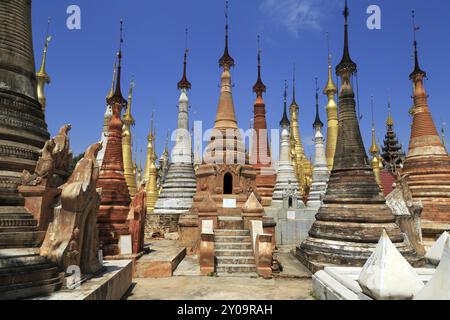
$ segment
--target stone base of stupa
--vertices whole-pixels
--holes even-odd
[[[119,300],[123,298],[131,286],[132,282],[132,261],[128,260],[117,260],[113,261],[104,261],[104,269],[100,274],[93,277],[77,286],[72,289],[66,288],[48,295],[34,298],[33,300]]]
[[[193,200],[196,190],[196,180],[193,164],[180,164],[176,163],[170,165],[168,173],[154,210],[153,212],[147,216],[148,224],[148,229],[154,229],[154,232],[162,234],[178,232],[178,222],[181,215],[187,213],[192,206]]]
[[[362,268],[358,267],[326,267],[325,269],[314,274],[312,278],[314,297],[321,300],[373,300],[372,298],[363,293],[363,291],[357,280],[361,272]],[[425,284],[429,282],[436,270],[432,268],[415,268],[416,273]]]

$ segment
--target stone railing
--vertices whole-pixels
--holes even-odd
[[[200,267],[202,275],[208,275],[215,272],[215,259],[214,236],[214,225],[213,220],[202,220],[202,224],[200,246]]]
[[[264,233],[263,222],[259,220],[252,220],[250,227],[255,263],[257,268],[257,272],[261,277],[268,278],[272,276],[273,249],[272,242],[272,235],[270,234]]]

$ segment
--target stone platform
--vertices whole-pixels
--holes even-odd
[[[146,254],[139,259],[136,264],[135,277],[138,278],[159,278],[172,277],[174,271],[185,257],[186,255],[186,248],[178,246],[177,241],[169,240],[153,240],[150,244],[150,249],[148,254]]]
[[[326,267],[325,269],[318,272],[313,275],[313,289],[315,298],[322,300],[373,300],[372,298],[364,294],[357,280],[361,272],[362,268],[356,267]],[[435,271],[435,268],[415,268],[415,270],[421,280],[426,284],[432,277]]]
[[[31,300],[119,300],[123,298],[131,286],[132,282],[132,262],[129,260],[118,260],[116,261],[105,261],[104,264],[105,270],[99,275],[92,278],[85,282],[78,288],[72,290],[66,289],[52,293],[48,296],[38,297]]]

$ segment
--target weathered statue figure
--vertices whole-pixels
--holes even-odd
[[[423,256],[425,254],[425,250],[423,244],[421,222],[421,217],[423,209],[422,201],[414,202],[413,199],[412,194],[407,182],[407,176],[402,177],[397,173],[397,179],[394,190],[386,197],[386,202],[392,211],[401,230],[407,235],[410,242],[416,250],[418,254]]]
[[[26,170],[23,171],[22,176],[22,184],[25,186],[40,186],[57,187],[63,183],[72,159],[72,152],[70,151],[70,147],[68,133],[71,129],[71,125],[64,125],[56,136],[46,142],[42,150],[34,173],[32,174]]]
[[[129,214],[127,220],[129,231],[132,237],[132,249],[134,254],[142,252],[144,248],[144,240],[146,217],[147,210],[146,201],[146,193],[144,185],[141,185],[138,192],[137,192],[130,205],[130,209]]]
[[[102,269],[102,265],[98,258],[99,245],[97,225],[97,214],[100,202],[100,191],[96,187],[99,174],[99,168],[96,159],[98,153],[102,148],[102,143],[97,143],[92,145],[86,150],[84,158],[80,160],[76,166],[74,171],[68,181],[60,187],[61,193],[60,206],[55,209],[53,222],[49,226],[44,242],[41,248],[40,254],[45,257],[57,263],[62,270],[66,270],[70,266],[79,266],[82,274],[93,274],[97,273]]]

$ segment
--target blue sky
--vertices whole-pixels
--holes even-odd
[[[223,52],[224,34],[224,0],[94,0],[34,0],[33,5],[33,32],[37,68],[40,63],[47,25],[47,17],[52,16],[51,34],[53,38],[49,48],[47,70],[53,80],[47,91],[47,123],[53,136],[64,123],[72,123],[71,142],[75,153],[83,152],[88,145],[99,140],[105,111],[105,97],[110,87],[114,57],[118,44],[119,19],[124,18],[124,30],[123,93],[127,94],[130,81],[134,75],[136,83],[133,105],[135,144],[145,151],[151,113],[154,109],[157,129],[157,152],[163,151],[167,129],[176,129],[178,92],[176,86],[181,77],[183,53],[185,42],[185,27],[189,28],[189,53],[188,77],[192,84],[190,120],[202,120],[204,129],[213,126],[219,94],[220,69],[217,62]],[[343,41],[343,0],[231,0],[230,5],[230,51],[237,64],[233,73],[235,107],[240,128],[248,128],[252,117],[254,97],[252,87],[256,79],[257,34],[261,35],[263,80],[269,89],[265,97],[269,128],[277,128],[282,114],[283,80],[292,78],[292,66],[295,61],[297,70],[297,101],[300,105],[300,129],[308,156],[313,156],[312,142],[315,100],[314,77],[318,76],[321,89],[325,85],[327,73],[327,49],[326,32],[329,32],[334,67],[341,60]],[[415,8],[417,24],[422,28],[418,33],[421,67],[428,72],[429,79],[426,83],[432,113],[439,130],[443,121],[449,123],[447,91],[450,69],[449,56],[450,44],[444,36],[446,30],[450,30],[450,2],[438,0],[421,1],[417,0],[350,0],[350,47],[352,58],[359,66],[359,97],[362,119],[360,124],[366,147],[370,147],[371,125],[370,96],[374,94],[375,118],[379,139],[384,137],[388,95],[390,91],[397,134],[406,149],[408,144],[411,121],[407,113],[411,105],[411,83],[407,77],[412,70],[412,33],[411,10]],[[66,9],[71,3],[81,7],[81,30],[67,30],[66,25]],[[367,7],[375,3],[381,7],[381,30],[370,30],[366,27]],[[326,119],[325,111],[326,97],[321,94],[320,99],[322,121]]]

